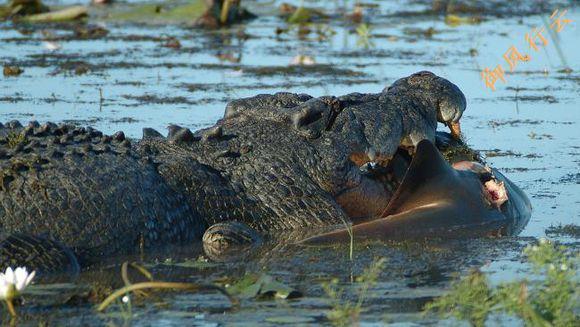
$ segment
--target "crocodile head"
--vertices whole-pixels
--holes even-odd
[[[451,82],[428,71],[422,71],[403,78],[399,79],[386,89],[386,93],[399,98],[416,99],[425,107],[436,113],[437,121],[449,127],[453,136],[459,140],[461,131],[459,122],[462,115],[466,108],[466,98],[459,88]]]
[[[451,82],[430,72],[424,71],[397,80],[380,94],[374,96],[353,94],[338,98],[342,106],[342,110],[326,129],[334,133],[336,138],[342,139],[348,145],[352,160],[359,165],[369,162],[385,165],[395,154],[398,148],[404,146],[413,153],[413,149],[421,140],[427,139],[435,143],[435,135],[438,122],[442,123],[450,128],[452,138],[460,140],[460,120],[466,108],[466,99],[461,90]]]

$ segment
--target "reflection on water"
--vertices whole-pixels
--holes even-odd
[[[362,320],[370,322],[409,320],[419,319],[417,312],[425,301],[441,293],[455,272],[484,265],[494,281],[508,280],[519,274],[518,253],[529,237],[540,237],[549,225],[578,223],[580,216],[580,186],[577,176],[580,165],[580,114],[578,110],[580,34],[577,26],[580,16],[578,8],[570,7],[566,17],[575,21],[551,38],[549,45],[536,52],[530,50],[523,36],[533,28],[543,25],[552,8],[536,15],[507,15],[502,18],[485,17],[484,22],[453,27],[445,24],[443,16],[392,14],[398,11],[421,11],[431,5],[372,1],[378,6],[366,11],[373,47],[357,47],[356,25],[337,20],[327,25],[334,33],[325,33],[323,38],[314,30],[306,36],[293,29],[282,34],[275,31],[287,29],[287,24],[270,14],[231,29],[208,32],[175,26],[149,26],[102,23],[110,32],[106,37],[92,40],[76,40],[68,27],[48,26],[41,29],[15,28],[8,23],[0,24],[0,57],[2,62],[19,66],[25,70],[20,77],[0,78],[0,120],[71,121],[96,127],[108,133],[121,130],[131,137],[140,137],[142,127],[153,127],[163,132],[170,123],[196,129],[209,126],[222,116],[226,103],[232,99],[280,91],[325,95],[340,95],[352,92],[378,92],[398,78],[420,70],[430,70],[458,84],[467,96],[469,106],[462,120],[468,143],[487,154],[489,163],[503,171],[530,195],[534,208],[533,218],[519,239],[479,240],[446,244],[378,244],[356,247],[354,261],[348,261],[348,248],[266,247],[240,262],[219,264],[208,268],[180,268],[159,264],[152,269],[161,278],[205,282],[226,276],[241,276],[244,272],[265,270],[301,290],[307,297],[283,303],[247,301],[241,310],[222,315],[227,303],[217,294],[162,296],[163,305],[147,304],[137,315],[134,322],[149,325],[195,324],[210,325],[216,321],[228,324],[262,324],[267,317],[284,315],[311,317],[317,322],[324,322],[322,311],[329,307],[319,286],[322,280],[337,276],[348,289],[352,277],[358,275],[376,256],[388,258],[388,262]],[[503,63],[502,55],[512,44],[532,55],[531,61],[519,62],[516,70],[505,74],[506,83],[498,83],[494,92],[486,88],[480,76],[481,69]],[[31,319],[97,325],[117,318],[95,315],[88,304],[75,309],[27,312]],[[188,258],[195,260],[201,252],[188,248],[148,254],[135,260],[151,263]],[[273,13],[279,2],[247,1],[259,12]],[[310,56],[317,64],[310,66],[289,66],[297,55]],[[125,258],[111,258],[110,279],[118,283],[118,264]],[[60,50],[47,50],[45,35],[51,35]],[[79,276],[79,284],[94,279],[99,269]],[[329,4],[327,10],[339,13],[344,3],[339,1]],[[163,46],[172,37],[179,41],[181,48]],[[572,72],[563,71],[567,63]]]

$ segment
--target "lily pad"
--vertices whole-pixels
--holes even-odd
[[[256,275],[258,274],[250,274],[245,276],[240,280],[226,289],[230,294],[242,298],[248,299],[252,298],[269,299],[273,298],[284,299],[290,299],[303,296],[300,292],[278,281],[274,278],[266,274]]]
[[[159,24],[166,23],[192,23],[204,13],[207,8],[203,0],[194,0],[189,3],[180,5],[173,1],[167,1],[160,3],[152,3],[133,5],[129,7],[112,11],[108,17],[108,20],[115,21]]]
[[[34,23],[59,22],[68,21],[79,19],[88,16],[88,8],[84,6],[73,6],[64,9],[50,12],[26,16],[21,19],[25,22]]]
[[[288,6],[287,12],[291,14],[287,17],[287,22],[291,24],[302,24],[310,22],[317,19],[325,18],[327,17],[322,11],[315,9],[301,6],[296,8],[292,7],[293,6]]]

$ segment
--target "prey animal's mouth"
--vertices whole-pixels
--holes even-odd
[[[501,181],[498,182],[496,179],[491,179],[484,183],[484,193],[489,204],[494,207],[498,209],[505,203],[508,199],[507,191],[503,182]]]
[[[470,171],[478,175],[481,183],[485,200],[489,206],[499,210],[502,205],[509,200],[507,190],[504,182],[496,178],[493,174],[492,170],[487,166],[485,166],[477,162],[462,161],[453,164],[452,167],[457,170]]]

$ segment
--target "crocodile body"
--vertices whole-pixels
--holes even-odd
[[[379,215],[386,206],[397,184],[391,166],[385,174],[368,175],[359,168],[367,162],[384,163],[394,161],[401,147],[408,148],[425,138],[434,142],[437,121],[447,124],[457,123],[465,107],[465,97],[455,85],[427,71],[401,79],[379,94],[350,94],[345,96],[313,98],[302,94],[281,93],[236,100],[228,104],[224,117],[213,127],[195,132],[176,126],[170,126],[168,137],[146,128],[142,140],[131,142],[120,132],[109,137],[94,129],[47,123],[42,125],[32,122],[25,127],[14,121],[0,127],[0,266],[23,264],[41,269],[55,266],[56,251],[63,261],[76,257],[91,262],[101,257],[169,243],[182,243],[198,240],[209,226],[230,221],[240,222],[263,235],[298,229],[354,222]]]
[[[140,157],[121,133],[112,136],[106,136],[96,130],[63,125],[29,123],[27,127],[20,127],[16,121],[0,128],[4,143],[0,149],[0,201],[1,231],[3,235],[17,234],[36,235],[59,241],[83,257],[96,257],[109,255],[135,246],[137,240],[147,244],[188,240],[200,235],[204,227],[201,219],[192,211],[183,195],[172,190],[162,179],[147,158]]]

